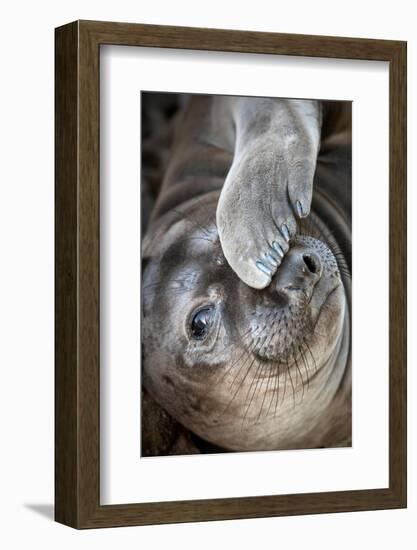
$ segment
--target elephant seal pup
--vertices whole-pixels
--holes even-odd
[[[245,101],[200,96],[192,98],[179,121],[173,153],[143,245],[142,311],[143,385],[152,398],[183,426],[206,441],[226,450],[249,451],[345,446],[351,443],[350,286],[350,143],[346,113],[337,112],[340,107],[309,102],[303,112],[302,102],[294,108],[290,101]],[[256,125],[236,125],[236,118],[251,119]],[[276,107],[282,125],[269,123]],[[239,220],[232,198],[244,207]],[[270,202],[276,198],[272,190],[279,194],[278,206]],[[298,178],[304,178],[304,188]]]

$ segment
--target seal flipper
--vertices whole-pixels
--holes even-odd
[[[222,189],[217,209],[216,219],[223,252],[229,264],[242,281],[254,288],[261,289],[268,286],[289,248],[289,241],[296,235],[297,219],[307,217],[310,211],[313,188],[313,181],[320,141],[321,119],[321,107],[319,101],[258,98],[235,98],[230,108],[235,123],[236,135],[233,162]]]

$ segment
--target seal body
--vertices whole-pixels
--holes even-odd
[[[236,168],[236,143],[249,150],[253,137],[246,127],[243,136],[233,134],[233,104],[208,96],[192,97],[180,114],[171,156],[143,244],[144,267],[142,285],[142,304],[143,384],[147,393],[179,424],[203,440],[224,450],[271,450],[351,445],[350,289],[350,257],[351,227],[350,204],[350,105],[335,103],[320,104],[318,110],[307,108],[307,116],[319,111],[320,152],[316,151],[314,178],[308,217],[304,211],[279,258],[272,253],[269,262],[277,264],[275,271],[241,277],[226,258],[217,219],[225,183]],[[270,166],[267,178],[262,179],[262,163],[266,156],[251,157],[250,173],[259,175],[258,194],[270,185]],[[253,202],[255,211],[259,204],[257,194],[240,182],[239,192],[247,203]],[[237,116],[265,120],[264,103],[253,104],[254,113],[239,112]],[[267,136],[261,137],[270,149],[268,159],[278,155],[270,126],[265,122]],[[259,228],[274,214],[263,206],[263,216],[258,219]],[[269,282],[265,288],[255,288],[258,283],[266,274]],[[258,140],[262,125],[253,132]],[[144,411],[142,423],[151,422]]]

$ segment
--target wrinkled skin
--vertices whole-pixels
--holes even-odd
[[[204,97],[191,103],[180,121],[174,151],[143,247],[146,266],[143,276],[143,383],[148,393],[179,423],[203,439],[226,450],[266,450],[349,445],[351,437],[350,412],[350,283],[348,269],[350,246],[340,247],[332,228],[337,227],[345,242],[350,240],[349,198],[346,194],[349,173],[347,169],[349,138],[335,126],[328,133],[334,138],[328,149],[322,142],[323,167],[316,165],[318,142],[316,133],[323,138],[321,123],[322,105],[308,106],[307,120],[300,115],[306,105],[300,105],[286,113],[287,104],[279,104],[280,120],[293,120],[295,110],[305,126],[313,118],[313,129],[303,134],[299,150],[305,152],[306,164],[292,175],[285,155],[279,158],[287,176],[280,181],[270,167],[282,146],[282,136],[269,143],[259,126],[250,137],[247,128],[235,137],[230,129],[238,107]],[[253,258],[265,258],[265,236],[272,225],[283,253],[267,271],[259,268]],[[194,318],[202,311],[210,310],[208,326],[202,338],[193,334]],[[270,107],[264,101],[245,108],[247,120],[260,111],[267,120]],[[275,204],[269,199],[280,185],[285,187]],[[260,141],[265,147],[264,154],[252,155]],[[283,219],[290,235],[276,231]],[[222,122],[213,141],[213,128],[219,117]],[[239,142],[244,143],[248,153],[239,153]],[[236,143],[233,155],[228,144],[234,139]],[[306,183],[303,187],[297,178],[301,173]],[[256,182],[256,190],[247,181]],[[287,135],[289,123],[283,125]],[[341,208],[333,208],[336,200]]]

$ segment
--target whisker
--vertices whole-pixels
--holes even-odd
[[[301,379],[302,391],[301,401],[303,400],[305,391],[305,385],[303,377],[300,369],[298,363],[296,355],[294,352],[294,346],[292,346],[292,352],[296,368],[296,377],[298,372]],[[297,384],[297,377],[296,379],[296,386]]]
[[[269,387],[272,376],[270,375],[269,374],[267,381],[267,385],[264,391],[264,393],[261,405],[258,416],[255,423],[256,423],[259,421],[263,408],[265,402],[266,396],[268,392]],[[268,413],[268,411],[267,410],[266,417]],[[270,365],[269,368],[271,368]]]
[[[249,355],[251,349],[257,345],[257,341],[253,342],[250,346],[248,351],[245,347],[242,352],[236,360],[232,364],[227,367],[225,371],[218,382],[222,382],[227,375],[231,370],[241,359],[245,354]],[[260,327],[256,325],[255,329],[249,329],[249,331],[239,339],[239,344],[243,344],[243,342],[249,338],[249,336],[253,336],[259,329]],[[237,348],[238,344],[232,343],[223,351],[226,351],[232,347]],[[240,370],[241,366],[239,369]]]
[[[254,350],[258,344],[261,338],[259,334],[257,339],[250,347],[250,349],[246,352],[247,356],[244,362],[240,365],[238,370],[231,384],[230,385],[230,390],[232,390],[233,386],[237,379],[241,371],[242,369],[243,371],[244,366],[247,362],[247,361],[251,356],[251,354]]]
[[[285,399],[286,390],[287,380],[287,370],[289,369],[284,369],[284,375],[285,373],[284,380],[284,389],[281,404],[283,404]]]
[[[260,329],[262,331],[258,334],[258,338],[250,345],[248,349],[244,348],[241,354],[226,369],[217,383],[222,382],[235,365],[239,363],[244,355],[248,355],[244,362],[240,364],[236,375],[230,387],[231,390],[236,380],[247,361],[250,356],[251,351],[253,351],[258,344],[263,331],[266,328],[259,325],[257,325],[253,328],[249,328],[247,332],[242,335],[241,336],[237,330],[238,336],[238,343],[231,342],[222,352],[226,351],[231,348],[236,348],[240,345],[241,346],[249,337],[253,337]],[[214,376],[218,374],[216,370],[209,376]],[[270,315],[265,316],[268,318]]]
[[[246,408],[242,422],[242,429],[254,397],[261,378],[261,373],[266,365],[257,361],[258,366],[254,375],[248,391],[243,406],[246,406],[247,401],[251,392],[253,385],[256,379],[255,387],[251,397],[249,403]]]
[[[254,390],[248,406],[247,406],[242,422],[242,428],[250,408],[257,390],[259,383],[261,380],[263,371],[267,363],[258,363],[258,367],[254,375],[245,399],[244,406],[245,406],[248,399],[255,380],[256,378],[256,382]],[[272,332],[268,341],[268,346],[273,336]],[[259,354],[262,350],[265,344],[265,340],[261,349],[260,347]]]
[[[314,364],[315,370],[315,375],[318,371],[318,369],[316,361],[314,355],[311,350],[310,346],[308,344],[304,338],[303,344],[304,342],[304,344],[307,348],[310,354]]]
[[[267,385],[264,391],[264,395],[263,398],[258,417],[255,423],[258,422],[262,412],[264,403],[268,392],[270,381],[272,377],[273,376],[269,375],[267,381]],[[275,316],[271,326],[271,330],[272,334],[274,334],[273,330],[276,320],[276,314]],[[267,416],[269,409],[268,410],[265,416]],[[271,366],[268,367],[271,368]]]
[[[300,353],[303,363],[306,373],[306,377],[307,389],[309,389],[310,378],[309,374],[308,361],[307,361],[303,351],[302,349],[302,345],[300,346],[299,346],[298,350]]]
[[[279,364],[278,363],[277,372],[277,389],[275,405],[274,412],[274,419],[276,416],[276,414],[279,401],[279,390],[280,386],[279,382],[280,374]]]
[[[236,396],[239,392],[252,366],[256,359],[256,356],[253,356],[252,362],[250,364],[243,379],[240,383],[234,394],[231,399],[228,403],[226,407],[223,411],[220,416],[220,418],[225,414],[234,400]]]
[[[293,398],[293,407],[294,409],[296,405],[295,398],[295,390],[294,385],[291,374],[291,371],[288,364],[288,360],[286,357],[286,363],[289,379],[290,377],[291,388],[292,386]]]
[[[268,416],[273,402],[274,401],[275,393],[277,389],[277,382],[279,375],[279,364],[277,364],[276,367],[273,377],[274,381],[274,385],[271,398],[270,401],[266,414],[266,418]]]

